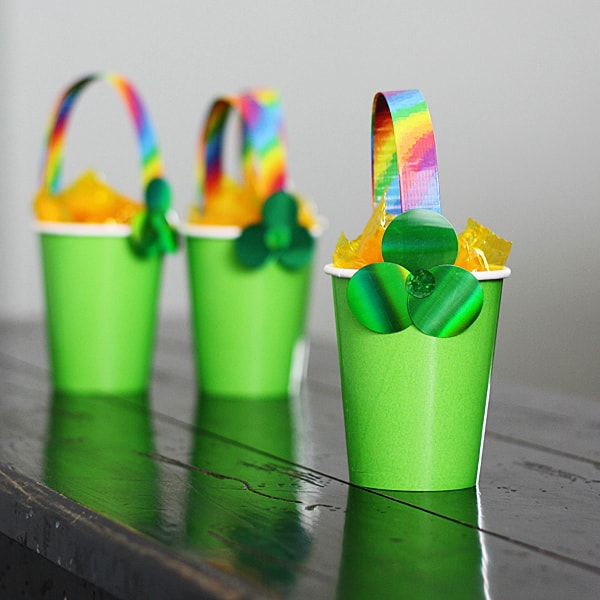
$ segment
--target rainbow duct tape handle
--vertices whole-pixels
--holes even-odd
[[[417,90],[406,90],[402,91],[382,92],[375,94],[372,109],[372,181],[373,207],[384,199],[387,214],[396,215],[413,208],[422,208],[441,212],[440,205],[438,173],[436,150],[432,124],[427,105],[421,92]]]
[[[142,179],[145,187],[152,179],[163,176],[163,168],[153,128],[147,112],[140,98],[130,83],[122,77],[113,73],[89,75],[79,80],[68,88],[59,99],[49,121],[46,137],[45,151],[42,159],[41,182],[43,189],[52,193],[58,193],[63,163],[64,145],[65,134],[73,106],[80,94],[90,83],[103,80],[111,84],[117,91],[125,103],[135,125],[139,147],[142,169]]]
[[[131,84],[123,77],[114,73],[98,73],[83,77],[70,86],[59,98],[48,124],[41,164],[41,188],[50,195],[59,193],[63,163],[65,135],[73,106],[83,90],[90,84],[96,81],[105,81],[113,86],[122,98],[134,123],[140,154],[143,184],[147,211],[137,216],[132,223],[132,246],[135,252],[142,256],[148,256],[176,251],[177,242],[174,231],[168,224],[165,217],[171,205],[171,194],[167,183],[163,178],[163,167],[155,135],[149,115],[140,97]]]
[[[222,160],[225,128],[229,114],[237,113],[242,124],[241,156],[242,176],[245,184],[251,188],[261,208],[261,221],[245,227],[236,241],[236,253],[239,260],[245,267],[252,269],[260,268],[272,260],[276,260],[285,267],[294,270],[308,264],[312,258],[314,239],[308,230],[299,223],[299,201],[285,190],[286,182],[286,154],[284,140],[283,117],[278,93],[271,89],[259,89],[242,95],[219,98],[212,105],[208,115],[198,151],[197,175],[199,194],[204,193],[205,210],[218,205],[222,198],[220,192],[222,182],[226,180]]]
[[[198,191],[204,198],[206,204],[217,201],[219,185],[224,176],[222,160],[225,128],[229,115],[233,112],[238,114],[242,124],[241,165],[244,179],[251,184],[261,201],[283,189],[286,183],[286,153],[284,141],[283,117],[278,93],[271,89],[260,89],[242,95],[225,97],[217,99],[210,108],[198,149],[197,173]]]

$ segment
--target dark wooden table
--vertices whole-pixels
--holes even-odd
[[[40,323],[0,324],[0,597],[5,598],[258,598],[416,598],[600,599],[600,422],[598,401],[494,380],[479,488],[456,492],[420,493],[383,492],[358,488],[348,483],[336,347],[312,343],[308,378],[300,397],[290,402],[241,403],[232,401],[197,400],[187,326],[181,322],[162,324],[152,389],[149,397],[82,400],[54,395],[49,385],[44,336]]]

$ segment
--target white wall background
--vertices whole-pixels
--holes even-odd
[[[14,319],[43,315],[36,239],[30,229],[41,141],[49,111],[58,93],[77,76],[100,70],[114,70],[132,78],[149,106],[160,140],[178,211],[184,215],[194,195],[193,168],[196,138],[208,104],[215,96],[259,85],[278,87],[283,97],[289,144],[290,170],[297,190],[314,200],[331,223],[319,248],[310,323],[311,334],[335,343],[329,280],[320,270],[329,258],[341,229],[355,237],[370,214],[370,114],[372,97],[376,91],[419,87],[428,101],[436,133],[443,212],[459,230],[470,215],[514,242],[511,278],[506,282],[494,375],[600,397],[598,358],[600,323],[599,200],[600,178],[600,4],[595,0],[507,0],[503,2],[383,1],[186,0],[131,2],[120,0],[3,0],[0,6],[0,295],[0,317]],[[125,114],[112,90],[94,85],[79,102],[69,132],[65,178],[67,182],[90,165],[104,170],[113,186],[137,196],[137,152]],[[168,260],[162,304],[163,315],[188,314],[184,255]]]

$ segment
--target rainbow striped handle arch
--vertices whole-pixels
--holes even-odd
[[[286,153],[284,139],[283,117],[278,93],[271,89],[259,89],[241,95],[219,98],[211,106],[198,147],[197,176],[198,191],[206,203],[218,201],[217,192],[221,180],[224,175],[222,161],[225,127],[228,117],[233,111],[239,115],[242,125],[241,161],[243,178],[252,184],[261,200],[284,188],[286,183]]]
[[[63,160],[65,134],[73,106],[82,91],[91,83],[97,81],[106,81],[114,87],[123,99],[134,123],[139,147],[142,170],[142,179],[144,190],[152,179],[161,177],[163,173],[163,166],[159,153],[155,134],[148,114],[139,96],[131,84],[122,76],[112,73],[99,73],[84,77],[73,84],[60,96],[56,106],[51,115],[47,129],[41,167],[41,187],[46,191],[54,194],[59,191]]]
[[[417,90],[405,90],[403,91],[380,92],[375,95],[372,108],[372,182],[373,206],[376,206],[384,197],[387,213],[395,215],[413,208],[422,208],[441,212],[440,203],[437,158],[433,129],[427,105],[421,92]]]

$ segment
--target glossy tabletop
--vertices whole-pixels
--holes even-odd
[[[77,398],[54,394],[49,384],[43,327],[34,323],[2,323],[0,329],[0,547],[0,593],[26,586],[45,598],[374,598],[590,599],[600,597],[600,420],[597,401],[493,379],[479,488],[452,492],[416,493],[367,490],[348,484],[342,409],[336,350],[333,345],[312,343],[307,379],[298,398],[247,402],[197,397],[188,329],[184,321],[162,324],[151,392],[143,397]],[[17,564],[26,565],[30,576],[19,580]]]

